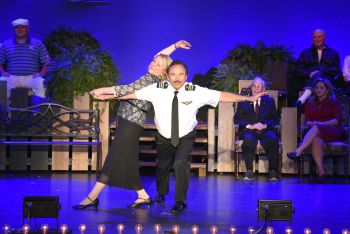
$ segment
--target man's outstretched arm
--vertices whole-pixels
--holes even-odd
[[[228,92],[221,92],[220,95],[220,102],[238,102],[249,101],[253,102],[259,99],[261,96],[266,95],[266,92],[264,92],[254,96],[245,96],[232,93]]]

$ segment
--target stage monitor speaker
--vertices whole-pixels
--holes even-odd
[[[23,218],[58,218],[60,209],[59,198],[58,196],[26,196],[23,200]]]
[[[290,200],[258,200],[258,220],[272,221],[276,220],[277,221],[292,221],[292,216],[294,212],[294,210],[292,206],[292,201]]]

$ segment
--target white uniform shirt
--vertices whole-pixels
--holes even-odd
[[[199,108],[205,105],[217,106],[220,99],[220,91],[212,90],[198,86],[195,86],[195,90],[188,91],[185,89],[186,85],[193,85],[186,82],[178,91],[179,115],[179,137],[183,137],[192,131],[197,124],[196,114]],[[158,130],[161,135],[166,138],[171,138],[171,125],[172,103],[174,96],[174,89],[169,82],[163,82],[168,84],[166,88],[158,88],[156,83],[135,92],[137,99],[150,101],[153,105],[155,113],[155,123]]]

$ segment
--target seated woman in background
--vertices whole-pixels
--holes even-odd
[[[315,96],[311,97],[306,104],[305,109],[305,124],[309,129],[298,148],[293,152],[287,154],[288,158],[293,159],[299,157],[310,145],[312,150],[312,156],[317,168],[318,174],[318,179],[323,182],[325,178],[325,173],[323,165],[324,143],[328,142],[339,141],[344,137],[344,132],[341,125],[342,113],[342,103],[337,99],[333,93],[333,88],[330,82],[324,78],[319,78],[315,80],[313,89]]]

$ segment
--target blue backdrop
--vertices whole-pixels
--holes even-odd
[[[255,44],[257,40],[262,40],[268,45],[276,44],[290,46],[296,58],[301,50],[311,45],[311,32],[316,28],[324,28],[327,33],[327,44],[340,52],[341,60],[350,53],[350,19],[349,15],[350,1],[346,0],[291,0],[287,1],[273,0],[181,0],[174,1],[166,0],[159,1],[153,0],[146,1],[142,0],[115,1],[111,0],[106,5],[77,4],[67,0],[1,0],[0,29],[0,42],[12,35],[11,21],[20,17],[30,19],[31,35],[43,39],[49,31],[54,29],[61,25],[76,29],[84,29],[91,32],[100,42],[103,47],[109,49],[120,72],[124,83],[132,82],[145,73],[147,66],[156,52],[181,38],[191,42],[193,47],[191,51],[176,51],[172,57],[184,60],[189,65],[190,77],[198,73],[204,74],[210,67],[216,66],[225,57],[225,53],[239,43]]]

